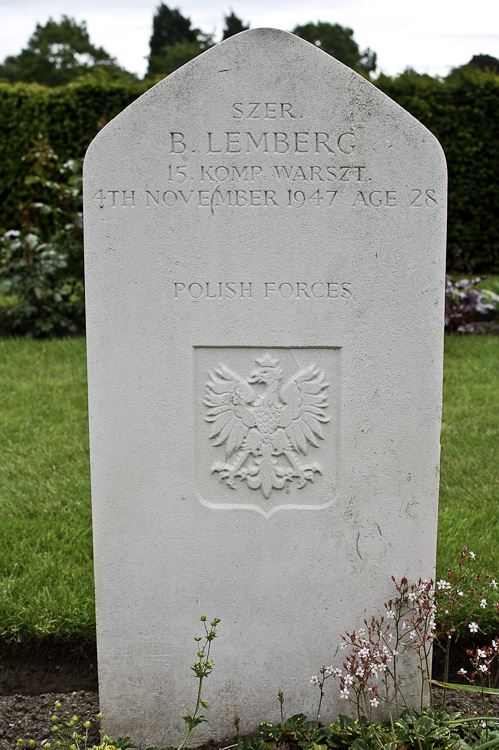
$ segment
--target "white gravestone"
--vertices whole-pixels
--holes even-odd
[[[393,593],[390,576],[432,576],[435,561],[442,364],[446,174],[443,152],[431,133],[371,84],[314,46],[285,32],[261,28],[240,34],[214,47],[151,89],[102,130],[91,146],[84,165],[88,362],[100,697],[108,733],[131,736],[140,746],[175,744],[183,732],[182,716],[193,711],[197,684],[192,672],[201,614],[222,619],[213,649],[214,671],[205,684],[209,723],[194,731],[192,742],[234,735],[233,714],[241,715],[241,732],[253,731],[261,720],[278,720],[277,690],[284,690],[287,713],[314,712],[318,695],[308,680],[324,664],[341,665],[340,633],[357,627]],[[333,684],[322,713],[325,721],[348,707]]]

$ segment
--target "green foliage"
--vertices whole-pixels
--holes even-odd
[[[327,727],[321,726],[315,721],[309,721],[304,713],[299,713],[276,725],[269,723],[262,723],[259,728],[259,732],[260,736],[266,743],[290,745],[292,746],[297,745],[304,750],[321,750],[327,747],[328,743],[332,736],[331,730]]]
[[[260,723],[258,736],[246,739],[244,743],[238,742],[239,750],[262,750],[273,747],[294,748],[304,750],[396,750],[401,747],[407,750],[449,750],[453,748],[480,750],[486,742],[490,743],[487,747],[491,748],[499,746],[499,732],[489,728],[477,729],[477,718],[462,717],[459,713],[449,714],[425,707],[422,711],[407,708],[392,722],[385,724],[379,721],[370,721],[364,716],[353,718],[341,714],[336,721],[326,728],[317,722],[309,721],[304,714],[296,714],[282,724]],[[488,719],[493,728],[498,720]]]
[[[70,160],[62,164],[44,141],[40,140],[36,146],[26,157],[30,164],[30,173],[24,180],[38,198],[22,209],[22,230],[10,230],[0,237],[0,289],[13,301],[0,312],[0,329],[14,334],[38,337],[82,332],[84,328],[82,202],[81,161]]]
[[[35,31],[28,42],[27,48],[23,49],[19,55],[7,57],[0,67],[0,77],[12,82],[20,81],[28,83],[34,82],[48,86],[59,86],[67,84],[97,65],[106,65],[119,70],[115,60],[102,48],[94,46],[90,40],[85,22],[78,24],[75,20],[64,15],[58,23],[51,18],[44,26],[37,24]]]
[[[228,15],[224,17],[225,26],[224,26],[222,39],[224,40],[236,34],[249,29],[249,25],[245,26],[241,20],[237,17],[233,11]]]
[[[333,56],[350,67],[367,75],[376,69],[376,54],[368,48],[361,53],[358,45],[353,38],[353,30],[343,26],[320,21],[297,26],[293,29],[293,33],[314,44],[327,53]]]

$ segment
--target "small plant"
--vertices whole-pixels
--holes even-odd
[[[208,702],[202,699],[202,693],[203,679],[212,673],[213,663],[210,659],[210,653],[212,641],[217,637],[216,629],[220,620],[216,617],[210,624],[209,630],[206,621],[206,616],[202,615],[200,619],[204,626],[205,632],[204,640],[202,646],[199,646],[197,653],[198,659],[191,668],[199,682],[195,709],[192,715],[187,715],[183,717],[187,730],[186,734],[178,750],[182,750],[192,730],[200,724],[206,722],[204,715],[200,713],[202,708],[208,708]],[[202,640],[202,637],[195,637],[195,641],[199,644]]]
[[[444,653],[444,683],[448,683],[451,646],[457,634],[465,629],[473,635],[480,631],[481,615],[490,604],[487,592],[497,590],[499,584],[487,573],[483,578],[472,570],[476,557],[475,553],[464,546],[459,555],[457,570],[448,569],[446,578],[437,581],[435,592],[436,602],[440,615],[438,632],[435,643]],[[446,694],[446,687],[443,687],[442,708],[445,708]],[[491,605],[497,609],[499,605],[495,603]]]
[[[467,651],[472,667],[471,671],[461,668],[457,673],[467,681],[469,685],[432,681],[445,689],[450,689],[473,692],[479,695],[481,699],[482,713],[487,717],[490,713],[490,697],[499,695],[499,690],[497,686],[499,679],[499,639],[493,638],[491,646],[476,647]],[[482,720],[481,725],[487,729],[486,721]]]
[[[210,653],[212,641],[218,636],[216,630],[220,620],[216,617],[210,624],[210,628],[208,628],[206,615],[202,615],[200,619],[203,624],[205,632],[204,638],[199,636],[194,638],[198,646],[197,656],[198,658],[191,668],[199,682],[198,687],[196,703],[194,711],[192,715],[187,715],[183,717],[187,730],[183,740],[177,750],[182,750],[186,743],[192,730],[200,724],[207,721],[200,710],[208,708],[208,702],[202,698],[202,689],[204,679],[212,673],[213,663],[210,659]],[[158,748],[147,748],[147,750],[158,750]],[[175,750],[171,745],[167,750]]]
[[[331,736],[331,732],[329,728],[319,725],[314,721],[309,721],[304,714],[300,713],[289,718],[277,726],[270,723],[264,723],[260,724],[259,731],[260,737],[267,743],[290,746],[298,746],[304,750],[317,750],[321,747],[326,747],[328,741]]]
[[[58,748],[66,748],[66,750],[133,750],[136,746],[130,742],[130,737],[125,737],[114,740],[105,735],[103,731],[99,729],[100,745],[89,744],[89,731],[92,725],[90,720],[83,721],[79,727],[79,718],[76,714],[67,722],[62,721],[55,711],[51,717],[51,733],[54,739],[43,743],[44,750],[54,750]],[[19,739],[16,744],[16,748],[35,748],[37,743],[32,739]],[[56,702],[54,708],[56,712],[63,706],[60,702]],[[99,713],[95,718],[100,720],[104,717]]]

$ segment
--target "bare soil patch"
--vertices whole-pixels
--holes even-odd
[[[99,726],[95,718],[99,710],[97,683],[96,649],[94,644],[82,643],[62,644],[48,641],[42,644],[38,643],[0,645],[0,750],[14,750],[18,738],[33,738],[39,748],[42,742],[53,740],[50,717],[54,712],[54,703],[59,700],[63,707],[56,712],[62,720],[69,721],[75,713],[82,722],[88,720],[92,722],[90,737],[91,743],[97,744]],[[463,692],[449,691],[447,701],[447,712],[459,711],[465,713],[482,712],[479,696]],[[466,669],[469,661],[465,651],[471,644],[459,643],[454,652],[451,667],[451,681],[457,682],[457,670],[464,665]],[[433,679],[442,679],[443,662],[439,651],[435,649]],[[232,744],[235,738],[229,738],[220,743],[212,743],[199,750],[212,750]],[[442,697],[442,689],[434,688],[435,707],[440,708]],[[499,717],[499,696],[491,700],[491,711]]]

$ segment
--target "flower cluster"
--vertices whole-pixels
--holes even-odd
[[[365,627],[351,633],[347,632],[342,636],[343,642],[341,648],[349,650],[343,663],[343,669],[332,670],[332,674],[339,679],[340,698],[353,700],[356,704],[363,703],[365,708],[378,706],[380,698],[387,701],[386,677],[391,674],[390,665],[398,653],[392,646],[394,638],[391,632],[392,624],[383,617],[379,619],[372,617],[370,622],[364,621]],[[385,686],[383,691],[381,685]]]
[[[422,579],[411,585],[404,576],[399,582],[392,576],[397,595],[384,604],[385,614],[378,619],[364,620],[364,628],[343,634],[341,649],[350,648],[341,668],[321,667],[320,676],[312,676],[311,683],[320,687],[322,701],[325,680],[333,675],[339,682],[339,698],[354,701],[360,711],[370,720],[372,708],[376,708],[380,701],[397,706],[408,705],[402,693],[397,672],[397,657],[401,658],[408,651],[416,652],[423,683],[421,694],[421,711],[427,682],[431,677],[431,652],[434,641],[446,652],[444,681],[448,683],[449,648],[457,629],[466,626],[472,634],[478,632],[481,620],[478,613],[489,606],[486,592],[499,586],[489,573],[482,579],[478,573],[465,571],[465,566],[476,559],[476,554],[464,547],[459,556],[457,575],[450,569],[446,577],[437,581]],[[473,673],[469,678],[465,669],[459,673],[471,682],[479,675],[490,680],[490,670],[493,659],[499,659],[499,640],[494,640],[491,647],[476,650],[472,653]],[[436,617],[438,609],[440,626],[437,633]],[[493,603],[499,611],[499,603]]]
[[[424,662],[428,659],[436,628],[435,619],[437,608],[435,586],[433,579],[421,579],[415,584],[409,584],[405,577],[398,582],[392,577],[398,595],[395,601],[390,600],[385,606],[389,612],[393,612],[393,616],[399,637],[399,646],[405,650],[414,649],[419,652],[420,659]]]
[[[458,674],[464,677],[470,684],[475,684],[476,678],[479,677],[482,684],[487,683],[492,688],[497,681],[497,675],[494,680],[493,671],[493,662],[497,663],[499,651],[499,639],[494,638],[491,645],[468,650],[466,654],[470,657],[470,661],[473,668],[470,675],[467,670],[460,668]]]
[[[471,633],[476,634],[480,628],[481,617],[477,615],[478,610],[486,610],[489,605],[486,592],[491,589],[495,590],[499,586],[489,573],[483,578],[477,572],[467,572],[467,565],[472,564],[476,559],[476,554],[463,546],[459,557],[457,572],[449,568],[446,578],[437,582],[436,593],[436,602],[442,616],[440,625],[439,638],[443,648],[447,649],[446,639],[450,641],[457,629],[466,625]],[[498,603],[492,605],[499,609]]]

